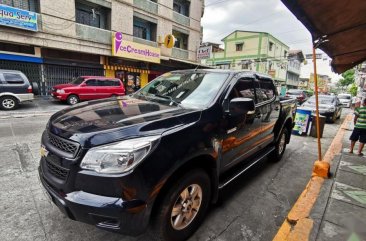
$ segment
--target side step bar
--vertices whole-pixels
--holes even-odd
[[[230,176],[223,178],[223,179],[219,184],[219,189],[221,189],[223,188],[241,175],[254,165],[260,161],[273,151],[275,150],[275,147],[271,147],[264,152],[259,154],[251,163],[250,165],[245,166],[242,168],[240,168],[234,172]]]

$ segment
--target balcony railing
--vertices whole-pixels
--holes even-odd
[[[151,46],[154,47],[158,47],[158,46],[157,42],[155,42],[143,39],[137,37],[133,37],[133,41],[137,43],[138,43]]]
[[[86,25],[76,23],[76,37],[85,40],[106,44],[110,44],[111,42],[111,31],[98,28]]]
[[[178,23],[186,26],[190,26],[190,18],[186,16],[181,14],[174,11],[173,12],[173,20]]]
[[[138,7],[146,11],[154,14],[158,14],[158,4],[152,1],[148,0],[134,0],[133,2],[134,6]]]
[[[189,54],[188,50],[181,49],[177,48],[173,48],[172,51],[172,57],[176,57],[175,58],[188,60]]]

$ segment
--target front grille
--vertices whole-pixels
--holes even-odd
[[[75,142],[70,141],[59,137],[50,133],[47,133],[48,139],[51,144],[60,150],[71,154],[74,156],[75,156],[79,148],[79,144]]]
[[[51,173],[51,174],[59,179],[63,180],[67,180],[66,179],[68,175],[69,170],[65,168],[59,166],[46,159],[46,163],[49,173]]]

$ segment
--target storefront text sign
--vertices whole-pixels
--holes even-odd
[[[207,59],[211,57],[212,50],[212,46],[203,46],[199,47],[199,48],[197,52],[197,59]]]
[[[141,44],[124,40],[123,41],[122,33],[118,32],[112,34],[112,55],[115,56],[126,58],[139,60],[143,61],[156,63],[160,63],[160,48],[157,48],[146,45]]]
[[[33,31],[38,31],[37,18],[37,14],[34,12],[27,11],[0,4],[0,25],[17,28]]]

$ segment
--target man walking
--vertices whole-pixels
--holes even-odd
[[[351,143],[351,147],[349,152],[352,153],[356,142],[359,141],[360,143],[358,153],[359,156],[363,156],[362,150],[366,142],[366,98],[362,100],[362,106],[358,108],[356,108],[354,113],[355,115],[354,120],[354,124],[355,126],[353,131],[350,137]]]

